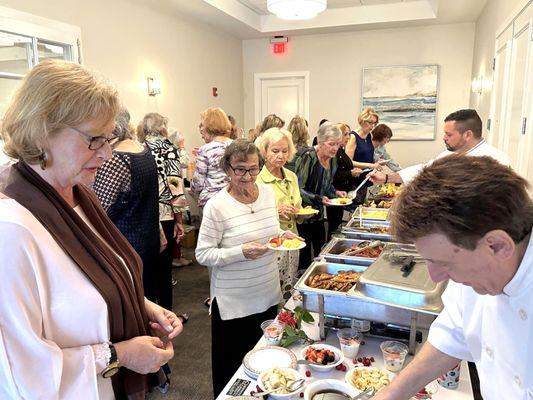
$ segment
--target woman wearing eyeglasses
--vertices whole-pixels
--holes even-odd
[[[160,367],[174,355],[171,340],[180,333],[182,326],[177,315],[144,298],[141,259],[107,216],[94,192],[88,188],[101,164],[110,157],[116,115],[120,107],[117,91],[78,64],[54,60],[45,60],[33,68],[23,80],[5,114],[2,129],[6,154],[19,161],[6,171],[7,176],[0,188],[0,275],[3,279],[0,294],[0,352],[4,362],[0,363],[0,398],[97,399],[144,398],[149,389],[161,383]]]
[[[262,333],[260,326],[261,322],[275,317],[277,313],[277,305],[281,297],[278,269],[275,252],[267,249],[266,244],[270,238],[282,235],[288,238],[297,237],[292,233],[282,231],[279,225],[275,194],[272,188],[266,185],[256,185],[256,179],[261,169],[259,149],[251,142],[244,139],[237,139],[229,145],[220,161],[220,166],[230,179],[228,186],[211,198],[204,208],[204,215],[200,229],[196,251],[196,257],[199,263],[209,268],[211,280],[210,284],[212,331],[212,367],[214,395],[216,398],[242,362],[244,355],[251,350]]]

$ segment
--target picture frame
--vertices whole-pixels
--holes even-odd
[[[392,140],[406,140],[414,141],[435,140],[439,79],[439,66],[435,64],[426,65],[380,66],[364,67],[362,75],[362,108],[373,107],[379,116],[379,123],[383,123],[389,126],[393,132]]]

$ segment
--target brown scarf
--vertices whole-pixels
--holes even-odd
[[[72,259],[100,293],[107,304],[112,342],[117,342],[148,334],[148,320],[144,304],[144,293],[142,283],[142,263],[139,256],[107,216],[95,194],[83,185],[77,185],[73,188],[75,198],[95,228],[110,247],[115,250],[116,254],[102,241],[58,193],[58,192],[22,161],[12,166],[4,193],[15,200],[31,212],[48,231],[59,245]],[[122,367],[112,379],[114,393],[117,399],[144,399],[146,391],[161,383],[162,373],[142,375]],[[116,253],[122,258],[128,269],[127,271]]]

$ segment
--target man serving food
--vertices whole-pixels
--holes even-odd
[[[509,158],[502,152],[487,143],[482,136],[482,123],[481,119],[476,111],[472,109],[463,109],[449,114],[445,119],[443,140],[446,146],[446,150],[438,155],[436,159],[442,158],[452,154],[464,154],[470,156],[490,156],[502,164],[509,166],[511,163]],[[375,171],[369,174],[370,180],[376,184],[381,184],[389,182],[394,183],[408,183],[418,175],[424,166],[430,164],[432,161],[427,164],[419,164],[405,168],[397,172],[384,173],[386,172]]]
[[[525,400],[533,398],[533,370],[530,365],[533,353],[533,243],[531,236],[533,221],[533,202],[527,191],[529,183],[510,169],[490,157],[469,157],[462,155],[453,155],[437,160],[427,167],[403,190],[395,204],[391,222],[394,235],[402,241],[413,241],[419,253],[426,259],[430,275],[434,281],[451,280],[443,295],[444,309],[431,326],[427,341],[409,365],[384,389],[372,399],[379,400],[407,400],[422,387],[464,360],[475,361],[479,375],[481,392],[484,400],[499,399]]]

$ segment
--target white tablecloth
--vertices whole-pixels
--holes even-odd
[[[435,381],[428,386],[437,390],[433,396],[433,400],[473,400],[473,394],[468,366],[463,360],[461,368],[459,387],[453,390],[447,389],[439,385]],[[365,345],[361,346],[357,357],[374,357],[375,361],[372,366],[384,369],[384,363],[381,351],[379,345],[383,340],[375,338],[365,338]],[[346,372],[334,370],[322,373],[310,369],[304,365],[299,365],[298,369],[305,377],[305,372],[309,369],[311,372],[311,376],[305,378],[308,383],[321,379],[335,379],[344,380]],[[232,399],[226,394],[236,379],[238,378],[251,381],[244,395],[256,390],[257,382],[248,376],[241,365],[225,388],[216,400]],[[305,324],[304,329],[311,339],[318,340],[318,328],[317,324],[311,325]],[[325,343],[339,347],[339,343],[336,335],[334,331],[329,331]],[[303,344],[294,345],[289,348],[299,359],[300,351],[304,346]],[[348,370],[354,366],[352,360],[345,360],[344,364],[347,366]],[[255,348],[267,346],[262,338]],[[299,395],[294,395],[292,400],[300,399]],[[412,356],[408,356],[407,363],[412,359]],[[318,321],[318,316],[314,314],[315,321]]]

